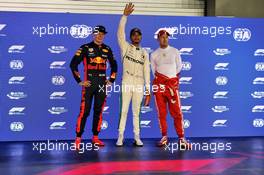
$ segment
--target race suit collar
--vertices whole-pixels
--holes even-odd
[[[165,51],[170,50],[168,49],[172,46],[169,45],[165,48],[160,48],[162,47],[158,48],[163,51]]]
[[[140,50],[141,46],[140,45],[137,47],[131,43],[132,46],[136,48],[136,50]]]
[[[95,47],[101,47],[105,44],[102,43],[101,45],[96,44],[93,40],[90,44]]]

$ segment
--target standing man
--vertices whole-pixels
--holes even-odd
[[[106,86],[111,85],[115,81],[116,77],[117,69],[117,65],[116,61],[113,56],[111,48],[103,43],[104,37],[105,39],[106,30],[104,26],[99,25],[94,28],[93,35],[93,41],[89,43],[82,45],[77,51],[71,61],[70,66],[71,70],[76,81],[82,88],[82,96],[80,108],[80,112],[77,120],[76,129],[76,138],[75,142],[77,149],[79,149],[82,135],[84,131],[86,120],[89,115],[93,99],[94,99],[94,103],[93,124],[92,128],[93,136],[92,140],[93,144],[97,144],[99,146],[104,146],[104,144],[98,137],[101,128],[102,118],[102,111],[104,107],[106,96]],[[80,74],[78,70],[78,65],[83,61],[84,69],[84,80],[81,80]],[[106,71],[107,67],[106,62],[109,61],[111,68],[111,74],[109,79],[106,79]]]
[[[141,105],[144,93],[144,83],[146,87],[147,100],[145,105],[148,105],[149,100],[150,96],[149,90],[150,84],[150,69],[149,56],[147,52],[140,45],[142,34],[140,28],[133,28],[130,32],[130,36],[131,44],[126,41],[125,30],[125,26],[127,21],[127,17],[134,11],[134,6],[131,2],[125,6],[123,15],[121,18],[119,25],[117,36],[121,52],[123,67],[122,87],[121,104],[121,111],[119,125],[119,134],[118,139],[116,143],[117,146],[123,146],[125,126],[126,126],[127,115],[131,99],[132,101],[133,119],[134,135],[134,146],[143,146],[143,143],[140,138],[140,123],[139,118]]]
[[[165,30],[160,30],[158,34],[158,39],[160,47],[154,51],[151,55],[151,63],[152,71],[155,77],[153,81],[153,86],[158,87],[158,91],[154,92],[157,110],[158,112],[158,117],[161,130],[162,137],[157,146],[165,146],[168,142],[166,117],[167,113],[167,106],[168,104],[169,111],[174,120],[174,126],[179,138],[179,142],[181,146],[183,145],[188,148],[190,146],[184,138],[183,119],[183,115],[181,109],[181,105],[179,95],[179,74],[182,68],[182,63],[180,55],[178,50],[168,44],[168,37],[170,34]]]

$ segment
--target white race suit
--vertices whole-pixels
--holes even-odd
[[[140,125],[139,120],[141,104],[143,98],[144,92],[144,83],[149,91],[150,83],[150,68],[149,55],[146,50],[141,47],[137,47],[131,44],[126,41],[125,31],[125,27],[127,19],[127,16],[123,15],[120,21],[118,31],[117,33],[118,43],[120,47],[123,67],[122,85],[122,89],[120,105],[121,108],[119,124],[119,133],[124,133],[126,124],[128,110],[129,108],[130,102],[132,99],[133,123],[133,130],[135,135],[139,135],[140,131]]]

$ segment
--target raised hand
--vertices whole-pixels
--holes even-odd
[[[126,16],[129,16],[134,10],[134,4],[130,3],[128,4],[126,4],[123,14]]]

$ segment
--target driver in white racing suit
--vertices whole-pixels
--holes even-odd
[[[131,44],[126,41],[125,30],[125,26],[127,21],[127,17],[132,13],[134,9],[134,4],[130,3],[125,6],[123,15],[120,21],[117,35],[120,48],[121,52],[123,67],[122,87],[121,102],[121,110],[119,124],[119,134],[118,139],[116,143],[117,146],[123,146],[124,140],[124,134],[129,106],[132,99],[133,122],[134,140],[134,146],[143,146],[143,143],[140,138],[140,119],[139,121],[140,110],[144,94],[144,83],[146,86],[146,95],[145,106],[149,106],[150,94],[149,90],[150,86],[150,67],[149,56],[147,52],[140,45],[142,37],[141,31],[137,28],[133,28],[130,33]]]

